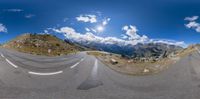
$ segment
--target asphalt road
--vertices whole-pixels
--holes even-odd
[[[147,76],[136,76],[124,75],[114,71],[109,68],[96,59],[95,57],[87,55],[85,52],[58,57],[48,57],[36,56],[3,49],[0,49],[0,99],[200,99],[200,54],[198,51],[188,56],[181,59],[171,66],[165,71],[161,73],[155,75]]]

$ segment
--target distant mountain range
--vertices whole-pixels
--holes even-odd
[[[68,39],[62,40],[54,36],[47,34],[24,34],[14,39],[3,45],[3,47],[17,50],[23,52],[40,55],[43,55],[54,56],[66,54],[79,51],[92,50],[106,51],[107,52],[120,54],[123,56],[130,58],[148,58],[152,57],[157,58],[162,57],[166,57],[172,53],[177,51],[183,49],[182,47],[174,45],[170,45],[165,43],[144,43],[146,44],[139,43],[135,45],[124,45],[112,44],[108,44],[97,42],[76,42]]]
[[[170,54],[179,50],[183,49],[182,47],[174,45],[172,45],[164,43],[144,43],[146,44],[139,43],[135,45],[123,45],[125,46],[114,44],[107,44],[95,42],[77,42],[69,40],[65,40],[65,41],[73,43],[76,43],[82,46],[92,49],[114,53],[120,54],[124,56],[126,56],[132,58],[140,57],[140,58],[144,57],[148,58],[149,57],[166,57]]]

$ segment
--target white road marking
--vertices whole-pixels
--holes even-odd
[[[98,60],[96,58],[93,69],[92,70],[92,76],[94,79],[97,75],[98,65]]]
[[[17,68],[19,67],[10,61],[11,60],[5,59],[7,62],[15,68]]]
[[[1,52],[1,57],[5,58],[3,54]]]
[[[79,64],[81,63],[79,62],[81,62],[85,59],[83,57],[80,61],[75,64],[70,67],[71,69],[75,67]]]
[[[50,75],[54,75],[59,74],[64,72],[62,71],[54,72],[46,73],[42,73],[29,71],[28,73],[30,74],[37,75],[41,75],[45,76]]]

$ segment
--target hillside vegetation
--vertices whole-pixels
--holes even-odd
[[[58,56],[76,52],[85,50],[85,49],[77,45],[65,42],[64,41],[60,39],[55,36],[54,36],[47,34],[26,34],[19,36],[16,38],[3,45],[4,48],[13,49],[22,52],[38,55],[54,56]]]

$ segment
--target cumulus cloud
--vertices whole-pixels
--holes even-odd
[[[69,27],[62,27],[62,28],[54,30],[55,31],[59,33],[62,33],[66,38],[71,39],[78,42],[96,42],[106,44],[115,44],[124,45],[126,43],[128,44],[125,40],[119,39],[115,37],[105,37],[105,38],[97,36],[90,32],[85,32],[87,33],[83,34],[76,32],[73,28]]]
[[[126,35],[127,35],[129,40],[140,39],[148,39],[148,37],[144,35],[142,36],[138,35],[137,31],[139,30],[135,27],[137,26],[129,25],[130,26],[126,25],[121,29],[124,30]]]
[[[6,33],[7,32],[7,28],[2,24],[0,22],[0,32],[5,32]]]
[[[186,27],[190,29],[190,28],[195,30],[196,32],[200,32],[200,23],[196,22],[196,20],[200,17],[196,16],[191,16],[193,17],[187,17],[183,20],[190,21],[186,24],[185,25]]]
[[[102,33],[105,29],[106,25],[108,24],[111,19],[112,18],[108,18],[106,17],[101,19],[101,18],[98,17],[101,15],[87,14],[83,14],[85,15],[81,15],[77,17],[76,16],[76,20],[80,22],[90,23],[94,24],[92,23],[97,23],[95,25],[97,26],[88,27],[90,28],[86,28],[84,29],[88,32],[97,33]],[[100,20],[97,20],[98,19]]]
[[[85,22],[96,23],[97,22],[96,15],[81,15],[77,17],[76,16],[76,20],[81,22]]]
[[[183,20],[190,21],[194,21],[198,19],[200,17],[198,16],[194,16],[190,17],[187,17]]]
[[[5,9],[2,11],[9,12],[22,12],[24,10],[20,9]]]
[[[150,39],[146,36],[140,36],[135,32],[134,32],[137,37],[133,37],[133,35],[124,35],[124,34],[121,36],[127,37],[123,39],[122,39],[115,37],[101,37],[94,34],[88,31],[85,33],[84,34],[82,33],[77,32],[76,30],[70,27],[63,27],[59,29],[53,29],[54,32],[55,30],[55,32],[63,34],[67,39],[70,39],[77,42],[81,42],[90,43],[92,42],[104,44],[116,44],[120,46],[135,45],[139,43],[166,43],[166,44],[182,46],[186,43],[182,42],[179,42],[167,40],[158,40]],[[123,27],[126,31],[126,33],[125,34],[127,34],[127,31],[131,29],[131,34],[134,29],[137,29],[132,26],[127,26],[129,27]],[[125,39],[127,38],[132,38],[133,39]]]

